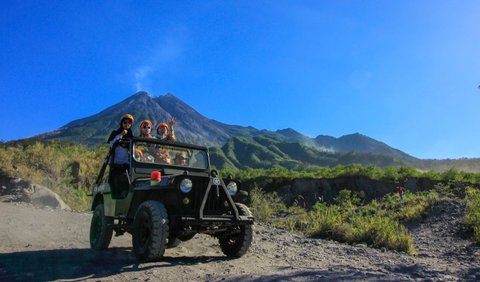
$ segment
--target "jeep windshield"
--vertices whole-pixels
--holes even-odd
[[[186,167],[200,169],[204,169],[208,168],[208,159],[206,150],[191,148],[187,146],[179,146],[174,143],[170,144],[166,144],[154,142],[140,141],[136,141],[133,145],[133,157],[136,162],[142,163],[166,165],[171,166]]]

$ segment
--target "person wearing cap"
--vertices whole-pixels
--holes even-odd
[[[112,148],[121,138],[132,138],[133,134],[131,128],[133,124],[134,120],[133,116],[129,114],[125,114],[120,121],[120,125],[119,129],[112,131],[107,141]],[[121,143],[115,150],[113,164],[128,164],[128,150],[124,147]]]
[[[163,122],[157,125],[157,133],[156,138],[166,141],[175,141],[175,137],[173,125],[177,122],[176,121],[173,117],[167,124]]]
[[[152,122],[149,120],[145,120],[140,123],[140,132],[139,137],[148,138],[155,138],[151,133],[153,126]]]
[[[109,183],[111,184],[112,192],[112,197],[117,198],[121,198],[125,197],[128,192],[128,188],[125,189],[125,183],[126,173],[129,169],[128,160],[129,162],[129,155],[128,146],[124,144],[118,142],[123,138],[132,138],[133,136],[131,128],[134,122],[133,116],[129,114],[125,114],[122,118],[120,122],[120,127],[116,130],[112,131],[107,141],[114,150],[113,158],[110,161],[110,168]]]
[[[148,162],[154,162],[154,158],[151,154],[151,145],[146,144],[146,146],[136,147],[136,152],[134,153],[134,157],[137,161]],[[153,126],[152,122],[149,120],[145,120],[140,123],[140,133],[138,137],[145,138],[157,138],[151,134],[151,129],[152,131]]]

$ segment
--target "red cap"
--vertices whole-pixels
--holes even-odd
[[[151,180],[154,181],[160,181],[161,179],[161,173],[158,171],[152,171],[150,175]]]

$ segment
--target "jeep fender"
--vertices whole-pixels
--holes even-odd
[[[101,193],[97,193],[94,197],[90,210],[93,211],[94,211],[96,206],[99,204],[103,204],[103,195]]]

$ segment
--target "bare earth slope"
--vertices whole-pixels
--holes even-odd
[[[114,237],[109,250],[98,252],[89,249],[88,237],[91,214],[70,212],[56,209],[35,207],[27,204],[0,202],[0,281],[37,280],[150,281],[313,281],[339,279],[350,280],[480,280],[480,249],[462,237],[461,220],[464,208],[460,203],[443,202],[433,209],[430,216],[411,227],[419,253],[415,256],[371,248],[365,245],[348,245],[325,240],[312,239],[280,230],[261,224],[255,224],[254,242],[249,252],[243,258],[227,260],[220,251],[217,240],[201,234],[175,248],[167,250],[163,262],[138,264],[131,251],[131,235]]]

